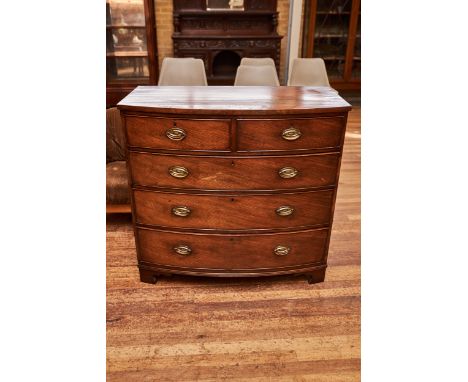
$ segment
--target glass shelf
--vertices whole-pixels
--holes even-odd
[[[143,0],[106,0],[106,46],[107,68],[107,78],[108,82],[139,81],[145,81],[149,79],[147,43],[145,24],[145,16]]]
[[[120,25],[145,26],[145,20],[144,7],[143,0],[106,0],[106,6],[108,10],[107,15],[107,22],[106,24],[110,26],[115,25]]]
[[[149,78],[148,59],[147,57],[115,57],[109,58],[108,56],[107,61],[107,80],[113,82],[121,80],[130,81],[137,81],[144,80]]]
[[[355,42],[353,59],[351,77],[353,79],[360,79],[361,75],[361,17],[360,12],[358,16],[357,27],[356,38]]]
[[[222,10],[229,11],[243,11],[244,9],[244,1],[242,0],[206,0],[206,10],[209,11],[218,11]]]
[[[344,75],[345,60],[349,28],[352,0],[336,0],[332,1],[322,0],[318,0],[317,5],[317,13],[315,25],[313,57],[320,57],[324,59],[328,74],[331,79],[342,79]]]
[[[325,13],[328,14],[350,14],[352,1],[350,0],[335,0],[331,1],[327,0],[318,0],[317,5],[317,14]]]

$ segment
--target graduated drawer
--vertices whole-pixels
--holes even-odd
[[[335,148],[340,147],[345,129],[344,117],[324,117],[322,118],[282,119],[240,119],[237,121],[238,125],[238,151],[284,151]]]
[[[325,252],[326,248],[328,229],[322,229],[294,232],[270,234],[214,234],[182,233],[145,229],[137,229],[139,244],[139,260],[151,263],[181,267],[219,269],[244,269],[275,268],[320,262]]]
[[[339,163],[339,153],[317,154],[288,156],[260,157],[219,157],[193,156],[129,152],[129,159],[134,185],[153,186],[167,188],[222,190],[275,190],[318,187],[335,185]]]
[[[324,225],[329,223],[333,196],[333,190],[294,193],[259,195],[216,195],[172,193],[135,190],[134,195],[137,223],[175,228],[212,229],[240,230],[247,229],[297,228],[303,226]]]
[[[127,116],[125,119],[128,141],[128,146],[157,149],[199,151],[207,150],[224,151],[230,151],[230,120],[226,119],[177,119],[153,117]]]

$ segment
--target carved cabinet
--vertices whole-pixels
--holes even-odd
[[[211,9],[207,7],[207,1],[190,1],[174,0],[174,31],[173,35],[174,57],[193,57],[202,59],[205,64],[208,83],[212,85],[233,85],[235,74],[242,57],[269,57],[273,59],[278,71],[280,63],[280,50],[282,37],[277,34],[278,13],[276,9],[276,1],[268,1],[244,0],[242,8],[219,8]]]

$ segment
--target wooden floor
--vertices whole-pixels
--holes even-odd
[[[266,279],[226,280],[180,277],[164,279],[154,286],[139,282],[133,234],[129,219],[124,216],[110,216],[107,226],[107,381],[345,381],[360,381],[360,109],[354,109],[349,117],[329,255],[329,265],[324,284],[309,285],[303,278],[289,276]]]

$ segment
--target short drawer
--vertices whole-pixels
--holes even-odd
[[[152,186],[166,188],[221,190],[274,190],[310,188],[335,185],[340,157],[338,153],[264,157],[211,157],[129,152],[129,160],[134,185]]]
[[[329,224],[334,191],[330,190],[308,192],[261,195],[216,195],[172,193],[135,190],[134,197],[137,223],[175,228],[212,229],[240,230],[247,229],[297,228],[302,226],[325,225]]]
[[[126,116],[125,121],[129,146],[147,148],[174,150],[203,151],[203,150],[226,151],[230,151],[230,120],[226,119],[177,119],[133,116]]]
[[[328,229],[322,229],[272,234],[250,234],[246,235],[236,234],[223,235],[215,234],[179,233],[159,230],[138,229],[137,233],[139,242],[139,259],[148,263],[182,267],[216,269],[253,269],[278,268],[320,262],[324,255],[326,248]]]
[[[281,151],[338,148],[341,144],[345,128],[345,121],[343,117],[324,117],[322,118],[286,119],[272,119],[268,120],[258,119],[242,119],[238,120],[238,151]]]

